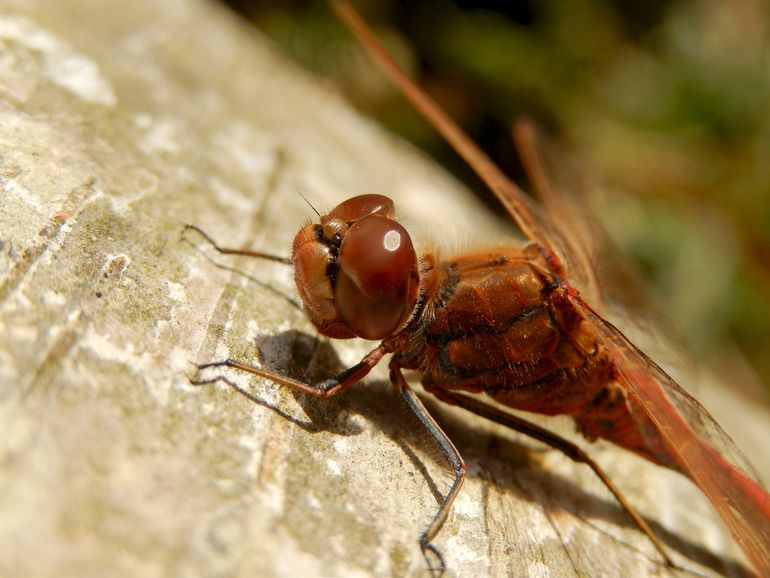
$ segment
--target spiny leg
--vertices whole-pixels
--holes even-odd
[[[202,364],[196,364],[200,371],[215,367],[230,367],[269,379],[277,384],[291,387],[315,397],[324,398],[332,396],[362,380],[381,359],[387,353],[392,351],[390,342],[386,340],[368,354],[358,363],[342,372],[335,377],[318,383],[312,384],[288,377],[277,372],[249,364],[238,360],[230,359]],[[215,379],[196,379],[190,381],[195,385],[204,385],[218,380]]]
[[[660,540],[639,513],[634,509],[600,466],[577,445],[548,430],[512,414],[500,410],[476,398],[465,394],[436,389],[431,391],[440,400],[450,404],[456,405],[491,421],[498,423],[544,443],[560,451],[575,462],[582,463],[590,467],[614,496],[639,529],[647,536],[663,558],[668,566],[676,567]]]
[[[444,498],[435,516],[420,538],[419,543],[428,564],[431,568],[431,573],[440,576],[444,573],[446,567],[443,557],[437,548],[431,543],[446,521],[449,511],[463,484],[466,471],[465,463],[455,446],[429,413],[420,400],[409,386],[402,374],[399,367],[395,362],[390,363],[390,381],[397,389],[403,400],[429,434],[436,442],[453,470],[454,480],[450,489]],[[433,568],[431,561],[428,557],[427,552],[431,552],[438,560],[439,568]]]

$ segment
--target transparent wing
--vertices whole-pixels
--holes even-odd
[[[637,348],[616,328],[597,314],[576,294],[571,301],[594,326],[616,368],[616,379],[625,386],[630,402],[629,407],[638,424],[653,422],[664,441],[664,451],[690,479],[694,481],[709,499],[741,547],[762,576],[770,576],[770,497],[735,444],[704,407],[652,360]]]
[[[552,238],[566,259],[570,285],[577,287],[595,310],[621,324],[623,330],[629,324],[645,333],[664,333],[665,350],[673,343],[682,350],[682,341],[663,312],[664,308],[655,299],[641,273],[629,263],[609,237],[590,209],[591,193],[597,188],[584,171],[575,165],[569,156],[561,153],[529,119],[523,119],[516,122],[513,128],[513,136],[528,177],[546,209],[546,236]]]
[[[569,284],[579,289],[583,298],[604,318],[611,321],[667,367],[676,368],[678,377],[687,383],[697,383],[695,377],[697,373],[681,333],[665,313],[665,308],[650,287],[643,274],[621,253],[591,210],[590,202],[596,185],[585,171],[574,163],[569,155],[562,153],[528,118],[516,122],[513,128],[513,136],[528,177],[546,210],[543,220],[544,236],[549,238],[565,258]]]
[[[602,303],[602,309],[605,301],[594,264],[597,260],[597,243],[596,234],[600,230],[592,221],[591,213],[586,209],[585,198],[578,199],[575,195],[564,195],[562,172],[563,166],[552,153],[553,147],[548,145],[533,121],[524,117],[514,124],[512,134],[527,176],[546,209],[546,215],[542,218],[545,234],[559,250],[566,259],[570,282],[581,288],[581,292],[593,303]]]
[[[658,435],[650,437],[649,450],[660,455],[662,463],[673,463],[699,487],[711,502],[760,575],[770,575],[770,496],[736,445],[702,405],[604,317],[610,316],[649,340],[654,335],[658,344],[680,343],[658,305],[651,299],[637,273],[626,266],[610,241],[585,209],[585,198],[580,196],[580,182],[561,159],[554,157],[552,150],[530,121],[520,121],[514,128],[514,137],[529,177],[546,207],[549,228],[557,232],[555,239],[568,259],[570,283],[579,286],[582,293],[596,308],[588,305],[576,292],[572,292],[571,302],[593,325],[614,366],[616,380],[625,387],[629,409],[641,433],[653,423]]]

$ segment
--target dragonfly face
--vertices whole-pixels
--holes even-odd
[[[383,195],[363,195],[348,199],[320,218],[320,223],[303,227],[295,237],[292,253],[296,285],[310,319],[322,334],[336,338],[360,337],[365,339],[378,340],[390,336],[403,326],[412,314],[418,299],[420,282],[416,254],[409,234],[394,218],[393,202]]]

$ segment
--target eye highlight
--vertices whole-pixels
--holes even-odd
[[[385,235],[383,239],[383,247],[388,251],[394,252],[398,250],[401,244],[401,236],[399,232],[394,230],[389,230]]]

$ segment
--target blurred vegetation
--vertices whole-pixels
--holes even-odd
[[[742,363],[744,356],[766,384],[770,381],[770,6],[760,0],[687,0],[669,1],[573,0],[569,2],[471,2],[442,0],[395,2],[355,1],[386,45],[503,168],[515,175],[521,173],[510,139],[510,122],[524,114],[535,118],[582,160],[603,183],[602,219],[616,242],[644,266],[691,340],[697,356],[715,361],[740,381],[753,375]],[[390,83],[374,69],[322,1],[228,0],[297,61],[335,83],[352,102],[432,154],[463,179],[471,176],[432,130],[413,113]]]

